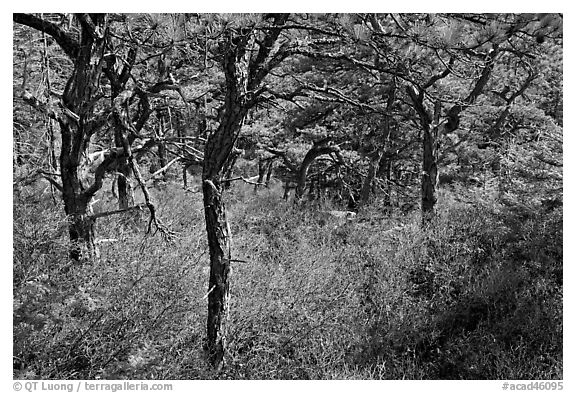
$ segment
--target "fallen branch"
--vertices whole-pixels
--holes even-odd
[[[94,242],[97,244],[108,243],[113,243],[118,241],[118,239],[115,239],[111,238],[109,239],[98,239]]]
[[[127,208],[110,211],[102,212],[94,214],[90,217],[94,220],[112,215],[131,211],[138,210],[142,210],[142,209],[147,207],[147,205],[145,204],[137,204],[139,205],[132,206]]]
[[[231,262],[244,263],[251,263],[251,261],[244,260],[238,259],[223,259],[223,260]]]
[[[172,165],[182,159],[179,157],[177,157],[171,161],[166,165],[162,168],[152,174],[151,175],[147,182],[149,182],[154,179],[154,177],[164,172],[169,169]]]
[[[249,184],[256,185],[265,185],[265,183],[256,182],[251,179],[259,178],[257,177],[259,176],[255,176],[247,179],[247,178],[240,176],[238,177],[227,179],[222,180],[222,183],[227,182],[237,181],[240,180],[245,182]]]

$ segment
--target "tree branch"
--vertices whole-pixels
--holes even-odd
[[[34,15],[30,14],[14,13],[13,16],[13,21],[20,24],[27,26],[52,36],[63,50],[70,58],[75,59],[78,55],[80,48],[78,41],[74,37],[74,36],[64,31],[57,25],[51,22],[42,19]]]
[[[141,210],[147,207],[147,205],[145,204],[137,204],[139,205],[132,206],[127,208],[110,211],[103,212],[92,214],[91,217],[94,220],[112,215],[136,210]]]

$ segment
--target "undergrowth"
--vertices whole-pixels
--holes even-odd
[[[208,266],[201,195],[172,187],[155,192],[162,219],[178,232],[178,239],[171,245],[145,233],[146,216],[109,217],[98,222],[100,257],[95,264],[69,267],[66,252],[66,226],[61,207],[50,200],[25,201],[14,198],[14,377],[34,379],[213,379],[562,379],[562,211],[535,211],[532,216],[519,218],[495,206],[448,203],[439,207],[439,215],[429,227],[421,229],[417,211],[408,216],[384,215],[376,204],[361,211],[355,220],[340,220],[325,213],[335,206],[309,204],[302,206],[281,200],[279,190],[259,190],[237,186],[228,195],[229,218],[233,237],[233,264],[226,367],[219,375],[208,368],[202,345],[205,331]],[[113,208],[113,199],[106,205],[101,208]]]

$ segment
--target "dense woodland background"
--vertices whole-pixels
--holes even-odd
[[[13,104],[14,378],[25,379],[361,379],[562,379],[562,203],[563,77],[562,14],[13,14]]]

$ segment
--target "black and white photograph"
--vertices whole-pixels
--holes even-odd
[[[122,390],[173,390],[166,381],[260,380],[497,381],[492,390],[564,390],[563,257],[563,13],[414,13],[359,12],[319,13],[176,13],[12,13],[12,38],[12,349],[13,391],[94,391],[124,383]],[[129,381],[150,382],[132,388]]]

